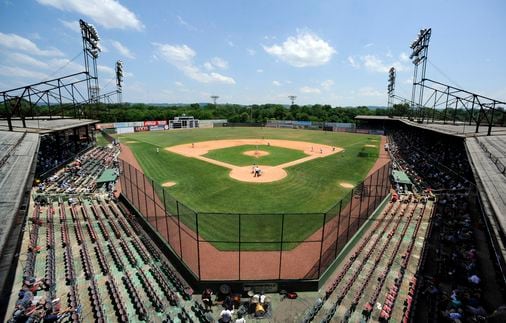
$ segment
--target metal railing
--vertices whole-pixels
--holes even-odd
[[[390,162],[377,170],[359,184],[327,211],[310,213],[286,213],[282,210],[268,214],[224,213],[197,212],[172,196],[166,189],[125,161],[120,160],[120,175],[121,191],[124,196],[150,226],[168,245],[172,251],[193,273],[198,280],[233,280],[237,281],[250,280],[263,280],[318,279],[333,262],[343,248],[365,222],[372,219],[368,218],[390,192]],[[305,230],[300,230],[301,225],[306,226]]]

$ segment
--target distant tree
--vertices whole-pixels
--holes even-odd
[[[249,117],[248,113],[247,112],[243,112],[240,114],[239,121],[243,123],[248,121]]]

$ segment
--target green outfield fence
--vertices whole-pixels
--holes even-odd
[[[275,213],[263,214],[211,213],[193,210],[175,198],[163,187],[124,160],[120,160],[120,179],[122,195],[170,249],[174,256],[180,259],[199,281],[221,281],[288,280],[314,280],[319,279],[363,224],[375,220],[370,216],[389,193],[391,164],[388,163],[370,175],[327,211],[319,213],[285,213],[281,210]],[[300,226],[310,226],[312,234],[303,237],[299,232]],[[267,230],[259,237],[256,230]]]

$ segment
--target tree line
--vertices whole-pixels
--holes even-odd
[[[419,111],[415,111],[407,104],[396,104],[390,108],[377,108],[373,109],[365,106],[351,107],[333,107],[329,105],[293,105],[288,107],[280,104],[245,105],[231,104],[200,104],[196,103],[187,105],[159,105],[138,103],[106,104],[101,103],[76,106],[70,104],[56,105],[51,107],[45,106],[30,106],[29,102],[22,101],[19,113],[27,117],[33,116],[49,116],[47,115],[96,119],[102,122],[122,122],[152,120],[171,120],[178,116],[187,115],[201,120],[210,119],[225,119],[233,123],[264,123],[270,120],[290,120],[324,122],[331,122],[352,123],[357,115],[413,117],[419,116]],[[426,108],[423,112],[426,118],[438,120],[457,121],[470,121],[470,112],[463,109],[436,110]],[[497,113],[494,119],[494,124],[502,124],[505,120],[505,113]],[[8,112],[2,103],[0,106],[0,116],[5,117]],[[478,117],[475,110],[474,118]]]

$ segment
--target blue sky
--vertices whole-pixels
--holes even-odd
[[[287,95],[296,95],[298,104],[330,104],[334,106],[386,105],[387,72],[391,65],[397,68],[397,94],[409,98],[413,68],[408,58],[409,46],[421,27],[432,27],[427,77],[506,101],[506,66],[505,59],[506,1],[380,1],[376,0],[358,1],[240,1],[86,0],[0,0],[0,91],[6,89],[82,70],[81,40],[77,20],[82,19],[96,26],[104,50],[98,60],[100,83],[103,92],[114,90],[113,69],[116,60],[123,60],[126,74],[123,90],[123,100],[131,102],[210,102],[209,95],[219,95],[220,103],[289,103]]]

